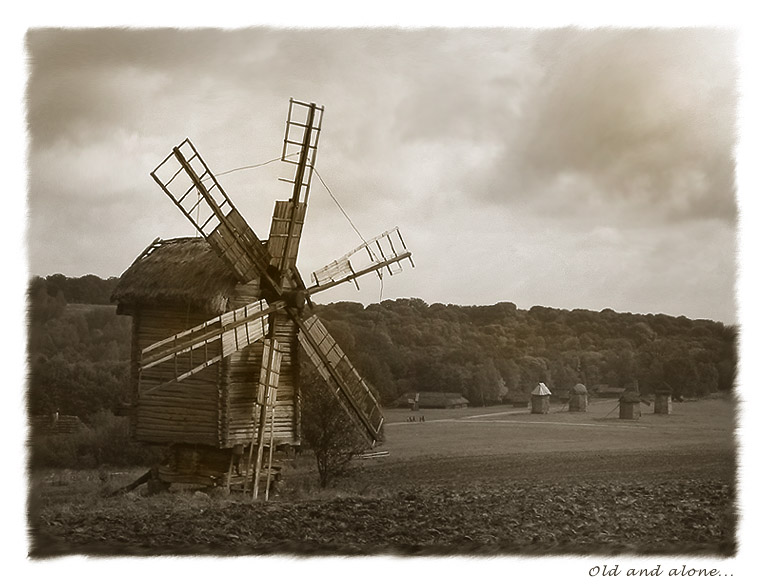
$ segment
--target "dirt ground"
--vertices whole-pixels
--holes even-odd
[[[333,489],[318,491],[310,454],[287,465],[279,492],[268,502],[252,502],[218,493],[183,492],[149,496],[139,491],[107,499],[101,494],[136,477],[142,470],[104,470],[100,472],[40,471],[31,477],[30,506],[33,557],[75,554],[111,555],[230,554],[458,555],[633,554],[733,555],[736,545],[736,467],[733,404],[723,400],[680,403],[669,417],[647,413],[636,421],[619,421],[610,401],[592,404],[587,413],[569,413],[553,405],[548,415],[531,415],[523,409],[496,408],[421,412],[425,422],[408,422],[409,411],[389,411],[385,443],[377,449],[388,451],[388,456],[358,463],[355,470]]]

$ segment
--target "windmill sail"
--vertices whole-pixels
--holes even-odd
[[[271,259],[266,247],[257,237],[228,197],[189,139],[187,138],[166,157],[150,174],[168,196],[229,266],[241,282],[248,282],[260,276],[270,279],[266,273]]]
[[[192,328],[169,337],[142,349],[139,371],[142,375],[149,370],[161,364],[172,363],[172,368],[162,368],[159,377],[153,378],[154,384],[147,392],[159,389],[171,383],[181,381],[228,356],[262,339],[268,330],[268,315],[285,305],[279,302],[269,306],[263,299],[218,316]]]
[[[390,276],[402,271],[401,261],[407,260],[414,266],[410,253],[407,249],[398,227],[363,243],[340,258],[311,274],[315,284],[307,289],[310,294],[316,293],[346,282],[354,281],[355,285],[358,277],[371,272],[376,272],[379,278],[383,279],[384,269]],[[352,258],[355,258],[356,268],[352,264]]]
[[[272,258],[272,265],[278,268],[283,264],[285,269],[294,269],[298,253],[298,249],[306,212],[306,203],[300,203],[296,204],[292,201],[277,201],[275,205],[268,243],[269,252]]]
[[[324,109],[313,103],[300,102],[291,98],[286,125],[286,129],[281,160],[296,165],[293,182],[293,192],[290,202],[277,202],[274,216],[275,222],[279,220],[278,224],[272,224],[272,237],[270,237],[270,247],[275,233],[281,234],[276,241],[280,248],[278,251],[271,250],[278,260],[272,262],[282,276],[295,264],[315,162]],[[289,153],[295,147],[299,147],[296,153]]]
[[[313,103],[302,102],[291,98],[288,113],[282,151],[281,160],[297,166],[293,180],[281,179],[294,183],[293,200],[306,203],[315,164],[324,108]]]
[[[382,409],[370,389],[316,315],[312,316],[299,323],[299,341],[317,370],[353,421],[370,440],[373,446],[380,437],[380,433],[383,423],[383,414]]]

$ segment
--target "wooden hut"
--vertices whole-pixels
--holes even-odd
[[[131,394],[129,412],[133,438],[144,443],[171,446],[170,464],[161,475],[162,481],[217,484],[228,473],[234,461],[251,442],[256,429],[254,408],[263,352],[263,342],[258,342],[229,356],[183,380],[155,388],[161,380],[174,378],[175,360],[169,360],[139,375],[139,364],[142,349],[230,310],[257,300],[260,295],[258,279],[238,285],[235,275],[202,238],[179,238],[156,241],[140,255],[121,277],[113,294],[118,313],[132,316]],[[283,353],[274,414],[274,445],[300,443],[299,395],[297,391],[297,346],[289,340],[296,335],[296,326],[285,314],[275,313],[276,339],[290,350]]]
[[[588,393],[586,388],[582,383],[578,383],[570,390],[569,401],[569,412],[586,412],[588,403]]]
[[[408,393],[401,396],[396,402],[396,406],[409,408],[417,410],[413,407],[426,408],[455,409],[468,407],[469,401],[459,393],[431,392],[421,392],[417,393]]]
[[[42,415],[32,417],[31,422],[31,427],[33,435],[51,435],[72,434],[76,433],[85,428],[79,417],[72,415],[60,415],[55,412],[52,416]]]
[[[626,391],[626,387],[613,387],[606,384],[598,384],[591,388],[597,397],[602,398],[618,398],[622,396]]]
[[[627,392],[620,397],[620,419],[633,420],[639,419],[641,416],[641,400],[639,395],[634,392]]]
[[[528,394],[519,390],[511,390],[502,399],[504,404],[509,404],[513,407],[528,407],[530,399]]]
[[[672,394],[670,390],[659,390],[655,392],[654,413],[657,414],[670,414],[672,411]]]
[[[546,414],[549,412],[551,392],[543,382],[536,385],[531,394],[531,412],[534,414]]]

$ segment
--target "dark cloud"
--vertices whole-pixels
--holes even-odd
[[[266,29],[245,29],[238,31],[207,29],[39,29],[30,31],[27,38],[30,72],[27,95],[28,121],[32,139],[43,144],[58,139],[89,141],[128,125],[151,132],[162,129],[162,118],[153,114],[166,112],[174,115],[173,109],[212,109],[235,87],[245,91],[251,86],[261,84],[267,76],[273,84],[272,60],[275,44],[272,32]],[[225,120],[231,113],[222,108],[218,114]]]
[[[736,75],[734,34],[708,29],[670,30],[607,30],[587,31],[570,29],[541,33],[533,51],[545,71],[538,84],[528,89],[520,114],[505,129],[509,136],[486,194],[494,198],[535,198],[539,193],[549,191],[563,176],[576,183],[570,193],[560,193],[558,207],[563,214],[577,212],[584,203],[632,207],[632,216],[679,220],[701,216],[735,219],[733,155],[736,137]]]
[[[190,136],[215,173],[272,159],[280,153],[288,98],[309,99],[327,106],[317,167],[333,196],[315,178],[300,265],[309,272],[359,244],[357,235],[336,207],[335,197],[367,237],[399,224],[415,255],[419,270],[384,287],[387,295],[420,296],[430,302],[545,304],[597,308],[617,303],[668,312],[666,291],[654,283],[684,264],[683,302],[701,316],[707,306],[733,314],[725,289],[733,272],[734,210],[732,155],[736,96],[732,34],[716,31],[448,29],[251,29],[232,30],[116,29],[38,29],[28,33],[29,76],[27,102],[31,144],[29,152],[29,247],[32,272],[119,274],[155,236],[191,235],[189,226],[147,175],[175,144]],[[275,180],[290,173],[276,164],[221,176],[223,186],[259,235],[267,233],[274,199],[289,197],[289,187]],[[658,257],[636,233],[666,243]],[[380,291],[374,285],[365,302],[377,302]],[[642,272],[656,277],[627,278]]]

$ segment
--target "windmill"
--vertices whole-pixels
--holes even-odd
[[[364,274],[391,275],[402,270],[402,261],[413,262],[398,228],[387,231],[313,273],[308,286],[295,267],[315,164],[324,107],[290,98],[281,160],[294,166],[294,175],[290,200],[276,201],[268,240],[261,240],[252,230],[187,137],[149,174],[203,237],[152,242],[122,276],[113,296],[120,312],[133,315],[133,382],[131,425],[138,440],[171,446],[170,461],[157,472],[164,483],[204,483],[229,487],[238,480],[257,497],[261,471],[265,467],[267,495],[275,444],[295,444],[300,442],[300,394],[298,380],[298,351],[302,348],[349,419],[373,447],[380,437],[384,413],[373,393],[316,315],[308,315],[312,296],[343,283],[354,282]],[[248,461],[242,474],[241,461]]]

